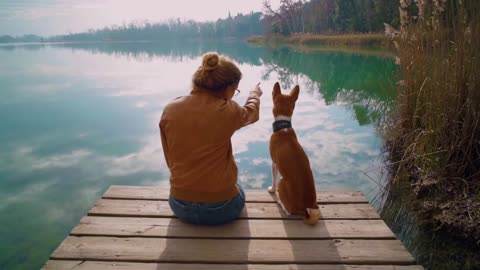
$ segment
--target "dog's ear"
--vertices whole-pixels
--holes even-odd
[[[298,98],[299,94],[299,87],[297,84],[292,90],[290,93],[290,95],[294,100],[295,102]]]
[[[278,82],[276,82],[273,88],[273,90],[272,94],[273,98],[274,98],[282,93],[281,92],[280,86]]]

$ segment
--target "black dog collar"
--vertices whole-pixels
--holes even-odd
[[[290,121],[286,120],[278,120],[274,122],[273,121],[272,127],[273,125],[273,131],[276,132],[282,129],[287,128],[292,128],[292,125]]]

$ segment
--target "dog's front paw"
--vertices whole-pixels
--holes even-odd
[[[275,193],[275,188],[273,186],[269,186],[268,188],[268,192],[271,193]]]

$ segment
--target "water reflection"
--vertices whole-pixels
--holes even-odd
[[[106,189],[113,184],[146,185],[168,185],[168,173],[162,152],[157,123],[165,104],[176,97],[189,93],[191,75],[200,63],[201,53],[214,50],[229,56],[239,63],[244,75],[239,88],[246,89],[235,99],[240,103],[244,103],[250,89],[260,80],[264,91],[259,122],[241,130],[233,137],[234,152],[239,168],[239,181],[247,188],[266,188],[270,183],[270,161],[268,145],[273,119],[270,91],[278,79],[286,92],[295,84],[300,84],[301,92],[293,118],[293,123],[300,141],[309,156],[318,188],[324,189],[344,188],[362,191],[371,197],[377,186],[362,173],[367,169],[380,164],[377,160],[381,143],[371,122],[375,121],[392,99],[392,94],[385,91],[382,81],[390,81],[394,66],[388,59],[350,54],[326,53],[304,53],[281,49],[270,50],[250,47],[243,43],[168,44],[156,43],[96,43],[90,44],[61,44],[20,47],[0,47],[0,86],[0,111],[2,151],[0,155],[0,214],[3,223],[0,229],[0,269],[38,269],[52,251]]]
[[[260,65],[261,54],[262,50],[254,48],[241,41],[221,42],[210,42],[206,41],[198,42],[187,42],[130,42],[120,43],[122,42],[108,43],[103,42],[97,43],[65,43],[53,44],[47,45],[58,48],[68,48],[74,50],[84,50],[93,53],[101,53],[116,56],[120,56],[129,58],[133,58],[138,61],[153,61],[159,58],[165,58],[171,61],[189,61],[208,51],[215,51],[227,55],[232,58],[239,64],[247,63],[255,65]]]

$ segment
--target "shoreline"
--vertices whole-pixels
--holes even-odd
[[[477,269],[472,267],[480,260],[480,254],[475,250],[478,250],[478,244],[472,239],[459,236],[445,227],[440,227],[435,223],[434,218],[423,206],[423,202],[417,198],[417,194],[413,191],[409,183],[405,181],[389,182],[386,189],[380,192],[375,199],[380,208],[380,215],[396,235],[400,235],[406,247],[415,257],[420,264],[424,265],[425,269],[447,270],[454,269]]]
[[[250,46],[274,48],[287,47],[293,50],[305,52],[336,52],[388,58],[394,58],[395,54],[388,44],[388,40],[384,38],[384,34],[346,34],[324,35],[313,35],[311,34],[288,36],[271,35],[267,36],[252,36],[244,39],[238,38],[229,38],[218,40],[200,40],[203,42],[226,42],[239,41],[244,42]],[[58,41],[36,42],[24,42],[0,43],[0,47],[21,46],[41,46],[69,44],[107,44],[140,43],[166,43],[162,40],[90,40],[88,41]],[[179,41],[172,40],[167,43],[174,43]]]
[[[480,209],[480,193],[472,188],[465,188],[466,182],[460,181],[452,181],[455,176],[436,176],[427,174],[420,169],[415,163],[407,161],[403,161],[404,165],[400,167],[396,164],[388,168],[391,174],[398,178],[397,181],[409,187],[408,190],[413,196],[412,198],[417,206],[413,214],[419,216],[423,216],[424,220],[438,231],[444,233],[457,241],[462,241],[480,248],[480,223],[479,212],[475,209]],[[399,157],[405,155],[405,151],[387,139],[386,146],[390,153],[389,159],[394,163],[400,161]],[[395,180],[390,185],[399,185]],[[451,181],[454,183],[447,183]]]
[[[197,41],[204,42],[230,42],[238,40],[242,40],[239,38],[227,38],[223,39],[191,39],[177,40],[173,39],[167,41],[159,39],[145,40],[86,40],[80,41],[82,40],[74,41],[56,41],[34,42],[3,42],[5,43],[0,42],[0,46],[15,46],[38,45],[45,45],[68,44],[100,44],[98,43],[107,44],[130,43],[172,43]]]
[[[366,33],[362,34],[298,34],[290,36],[274,35],[270,35],[254,36],[250,37],[245,40],[248,44],[265,47],[288,47],[295,50],[304,51],[344,52],[345,53],[358,54],[394,58],[395,55],[388,40],[383,33]]]

